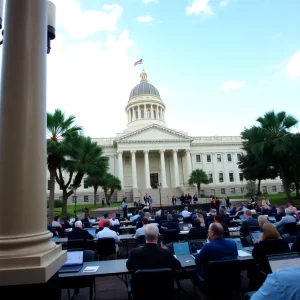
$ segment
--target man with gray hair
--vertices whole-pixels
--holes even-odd
[[[289,214],[290,212],[289,208],[286,208],[285,210],[285,214],[286,214],[280,221],[274,224],[278,231],[282,233],[283,233],[284,229],[284,224],[291,223],[295,223],[297,222],[294,216],[293,216]]]
[[[135,271],[139,269],[154,269],[163,268],[180,269],[181,265],[179,261],[175,258],[170,250],[163,248],[158,244],[159,236],[159,232],[158,228],[156,224],[149,224],[145,226],[145,236],[146,244],[141,247],[132,249],[128,259],[126,263],[127,269],[131,271]]]
[[[68,239],[82,239],[86,241],[88,240],[92,240],[95,238],[86,230],[84,230],[82,229],[83,225],[81,221],[76,221],[75,223],[75,227],[72,231],[68,233]]]

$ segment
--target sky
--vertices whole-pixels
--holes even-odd
[[[76,115],[76,123],[84,127],[84,134],[95,138],[104,137],[113,137],[124,130],[127,124],[125,109],[131,89],[140,81],[139,75],[144,67],[148,75],[148,79],[159,91],[166,106],[165,118],[168,127],[185,132],[192,136],[224,135],[228,136],[237,135],[246,127],[254,125],[257,118],[270,110],[279,111],[283,110],[300,120],[300,0],[52,0],[56,5],[56,39],[51,43],[52,51],[47,57],[48,64],[47,79],[47,111],[52,112],[57,108],[62,109],[67,116],[71,114]],[[143,57],[144,65],[134,66],[134,62]]]

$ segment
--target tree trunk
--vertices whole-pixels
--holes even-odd
[[[260,188],[261,190],[261,180],[258,180],[257,193],[257,195],[260,195],[261,193]]]
[[[291,202],[292,198],[291,200],[290,189],[290,184],[289,180],[288,175],[283,165],[281,163],[280,165],[280,172],[284,189],[285,195],[286,193],[287,201],[287,202]]]
[[[50,180],[50,187],[49,204],[49,216],[51,223],[54,219],[54,210],[55,186],[55,180],[56,168],[50,167],[49,166]]]
[[[200,196],[200,182],[198,182],[197,185],[198,198],[200,198],[201,194]]]
[[[300,183],[298,179],[295,181],[296,194],[296,198],[299,199],[300,197],[300,192],[299,191],[300,187]]]
[[[73,190],[67,191],[67,189],[65,188],[63,188],[63,194],[62,211],[62,216],[65,217],[68,215],[67,210],[67,206],[68,198],[73,194]]]
[[[94,185],[94,208],[96,208],[97,202],[97,192],[98,186]]]

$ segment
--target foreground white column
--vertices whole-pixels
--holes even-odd
[[[160,150],[160,158],[161,174],[161,182],[162,188],[167,188],[166,180],[166,176],[165,159],[165,155],[164,157],[165,150]]]
[[[6,0],[5,33],[3,48],[0,114],[0,252],[0,286],[39,283],[45,283],[52,277],[66,260],[66,251],[61,251],[61,247],[51,241],[52,234],[47,230],[46,189],[46,100],[47,4],[47,0]]]
[[[144,150],[145,169],[145,187],[146,189],[150,189],[151,188],[150,181],[150,177],[149,160],[149,155],[148,157],[149,150]]]
[[[177,154],[178,150],[176,149],[174,149],[173,152],[173,156],[174,172],[174,187],[178,187],[179,185],[179,174],[178,161]]]
[[[118,175],[120,182],[121,180],[121,184],[122,190],[124,186],[123,183],[123,155],[122,157],[123,151],[118,151]]]
[[[137,187],[137,180],[136,163],[136,157],[135,155],[136,151],[131,151],[132,161],[132,185],[133,189],[136,189]]]
[[[188,149],[186,149],[186,153],[187,169],[187,174],[188,172],[187,176],[188,174],[187,183],[188,181],[192,171],[191,157],[190,150]]]

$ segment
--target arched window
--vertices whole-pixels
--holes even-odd
[[[156,119],[156,111],[154,109],[153,114],[154,119]]]
[[[151,112],[149,108],[147,111],[147,118],[151,118]]]
[[[135,118],[138,119],[138,111],[136,109],[135,114]]]
[[[144,118],[144,110],[142,108],[141,113],[141,118]]]

